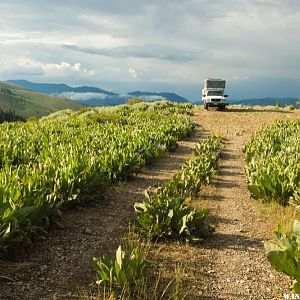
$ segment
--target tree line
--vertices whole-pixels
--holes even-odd
[[[6,122],[21,121],[25,121],[25,118],[22,116],[16,114],[15,111],[9,110],[10,111],[5,111],[0,108],[0,123]]]

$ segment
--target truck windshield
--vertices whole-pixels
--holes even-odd
[[[223,96],[223,92],[221,91],[208,91],[207,95],[210,96]]]

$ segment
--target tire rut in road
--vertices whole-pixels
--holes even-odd
[[[224,134],[227,139],[223,153],[219,173],[213,180],[212,184],[201,192],[199,205],[212,208],[212,220],[216,226],[216,231],[213,237],[203,243],[203,249],[199,249],[203,256],[207,258],[207,266],[202,270],[207,274],[203,278],[204,289],[200,292],[202,299],[283,299],[283,292],[289,292],[290,281],[284,276],[279,274],[272,268],[267,260],[263,245],[264,241],[270,238],[269,225],[262,221],[247,188],[244,167],[243,155],[241,147],[246,140],[252,133],[245,128],[244,134],[238,133],[225,122],[216,126],[212,125],[209,118],[201,117],[199,121],[207,132],[217,130]],[[253,132],[258,125],[252,127]],[[244,130],[241,125],[239,131]]]

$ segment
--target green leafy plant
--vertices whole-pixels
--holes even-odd
[[[0,125],[0,254],[8,253],[8,247],[22,240],[27,244],[37,227],[47,230],[48,224],[52,222],[59,211],[60,206],[71,203],[83,193],[87,193],[96,188],[103,191],[108,185],[125,179],[139,172],[142,168],[160,155],[161,144],[171,149],[176,145],[178,140],[189,134],[193,129],[193,124],[188,117],[176,111],[177,104],[169,104],[157,111],[151,110],[156,104],[145,104],[147,109],[138,106],[139,103],[134,105],[127,105],[110,108],[87,108],[78,112],[67,110],[54,113],[35,122],[17,123],[5,123]]]
[[[221,146],[222,138],[218,136],[212,136],[207,139],[197,144],[194,150],[194,157],[190,160],[185,163],[180,171],[175,174],[171,180],[167,181],[165,185],[163,190],[157,191],[159,192],[163,191],[165,196],[173,196],[179,195],[184,198],[188,196],[192,196],[200,191],[203,185],[208,184],[210,178],[216,171],[218,167],[219,158],[221,150]]]
[[[145,235],[149,235],[152,239],[163,238],[184,239],[190,242],[195,242],[211,233],[213,229],[205,220],[209,212],[209,209],[200,210],[196,210],[187,205],[187,201],[179,196],[169,197],[164,198],[162,193],[158,193],[148,194],[146,191],[144,202],[135,204],[136,217],[135,222],[137,229]]]
[[[249,190],[254,197],[261,199],[266,202],[275,201],[283,205],[287,205],[290,201],[297,202],[299,198],[296,191],[300,186],[300,166],[299,162],[300,144],[300,120],[291,120],[287,121],[278,121],[273,124],[265,126],[257,132],[245,146],[243,150],[245,154],[246,166],[246,172]]]
[[[142,254],[139,248],[134,248],[129,254],[122,250],[120,245],[116,252],[115,259],[108,256],[105,256],[101,259],[93,257],[93,260],[97,276],[98,277],[97,284],[102,286],[110,292],[114,292],[117,294],[128,293],[129,295],[135,293],[140,285],[144,284],[145,280],[147,276],[150,265],[149,261],[143,258]]]
[[[293,226],[292,233],[288,235],[282,232],[282,230],[279,226],[276,230],[275,233],[277,240],[277,244],[265,243],[265,247],[267,251],[267,257],[272,266],[279,272],[282,272],[294,279],[294,289],[296,293],[300,293],[300,221],[295,220]]]
[[[145,192],[144,202],[135,204],[135,214],[136,212],[135,222],[136,228],[145,235],[150,235],[151,239],[164,238],[185,239],[186,241],[195,242],[208,235],[214,230],[205,220],[210,210],[195,210],[188,205],[188,197],[189,197],[199,192],[204,184],[208,183],[210,177],[216,170],[221,149],[221,142],[222,138],[213,136],[197,144],[194,152],[195,157],[186,163],[184,165],[180,171],[175,174],[173,178],[166,182],[164,186],[159,188],[153,193]]]

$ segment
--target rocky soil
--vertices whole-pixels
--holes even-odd
[[[224,111],[213,110],[207,111],[200,109],[196,110],[193,120],[202,125],[202,131],[206,134],[217,133],[223,135],[226,139],[219,172],[213,179],[210,185],[204,188],[193,201],[193,206],[201,208],[207,207],[211,209],[211,221],[216,227],[216,231],[212,237],[204,241],[198,247],[169,244],[161,251],[159,260],[165,263],[165,277],[169,276],[167,270],[172,268],[174,264],[181,266],[182,270],[181,278],[185,281],[185,287],[186,299],[224,299],[228,300],[239,299],[284,299],[283,293],[291,293],[291,282],[287,277],[276,272],[267,261],[263,244],[266,241],[274,239],[273,233],[276,222],[268,223],[258,210],[259,206],[256,200],[252,199],[247,188],[244,166],[242,147],[254,132],[264,124],[272,122],[278,119],[287,119],[299,117],[300,115],[283,110],[244,109],[238,107]]]

